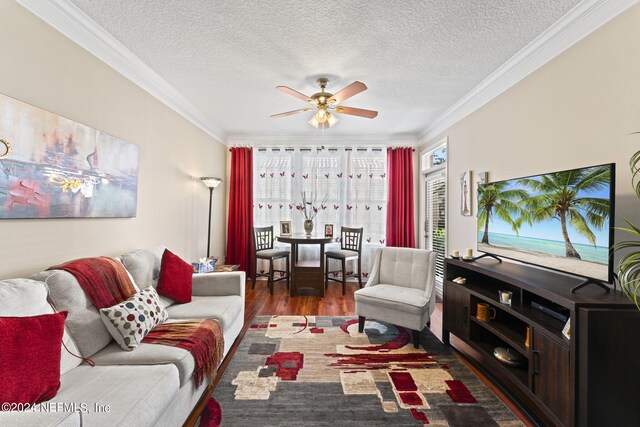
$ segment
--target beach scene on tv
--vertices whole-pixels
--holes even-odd
[[[612,165],[603,165],[483,184],[478,186],[478,251],[485,252],[582,276],[607,281],[609,277],[609,264],[611,192]]]

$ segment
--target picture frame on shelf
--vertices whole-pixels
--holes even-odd
[[[292,225],[291,221],[280,221],[280,236],[291,236]]]
[[[324,229],[325,238],[332,238],[333,236],[333,224],[325,224]]]

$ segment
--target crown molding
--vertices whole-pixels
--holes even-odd
[[[602,26],[640,1],[640,0],[586,0],[580,3],[511,58],[494,72],[418,133],[419,140],[423,143],[428,142],[505,91]]]
[[[401,146],[418,147],[420,142],[415,134],[379,135],[381,134],[369,135],[331,135],[330,130],[324,135],[300,135],[296,136],[288,135],[230,135],[227,140],[229,146],[252,146],[252,147],[281,145],[294,146],[354,146],[358,145],[375,146]]]
[[[292,144],[300,145],[377,144],[419,146],[431,140],[496,97],[593,32],[609,21],[640,1],[636,0],[585,0],[575,7],[449,108],[415,135],[302,136],[278,135],[228,135],[165,80],[142,61],[133,53],[68,0],[15,0],[20,4],[48,24],[85,49],[221,143],[228,145]]]
[[[226,145],[227,141],[227,134],[191,103],[168,82],[143,62],[139,58],[83,12],[68,0],[17,0],[18,3],[58,31],[89,52],[173,110],[215,139]]]

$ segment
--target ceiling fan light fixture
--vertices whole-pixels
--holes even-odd
[[[318,120],[316,116],[318,115],[316,114],[307,122],[310,124],[314,127],[316,128],[320,128],[321,127],[321,123]]]
[[[319,123],[323,123],[327,121],[328,119],[328,115],[331,113],[328,113],[326,107],[320,107],[319,106],[318,111],[315,116]]]
[[[327,113],[328,117],[327,121],[329,128],[336,124],[338,122],[338,118],[334,115],[330,113]]]
[[[275,118],[287,116],[315,109],[317,110],[308,122],[310,124],[317,129],[325,129],[330,128],[338,122],[338,117],[331,113],[330,109],[338,113],[368,118],[372,119],[379,115],[377,111],[341,106],[336,105],[366,90],[367,86],[363,82],[356,81],[334,94],[325,91],[328,81],[325,77],[317,80],[317,82],[322,91],[309,96],[307,96],[286,86],[277,86],[276,89],[290,95],[307,102],[314,106],[313,108],[300,109],[277,114],[270,116]]]
[[[332,127],[338,122],[338,118],[334,115],[327,111],[323,111],[321,116],[320,111],[319,111],[307,122],[317,129],[327,129]]]

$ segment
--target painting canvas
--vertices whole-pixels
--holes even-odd
[[[0,218],[64,218],[135,217],[137,202],[138,146],[84,125],[14,99],[0,94],[0,139],[10,142],[11,152],[0,160]]]
[[[464,216],[471,216],[471,200],[470,196],[471,188],[471,171],[466,171],[461,173],[460,177],[461,199],[461,214]]]

